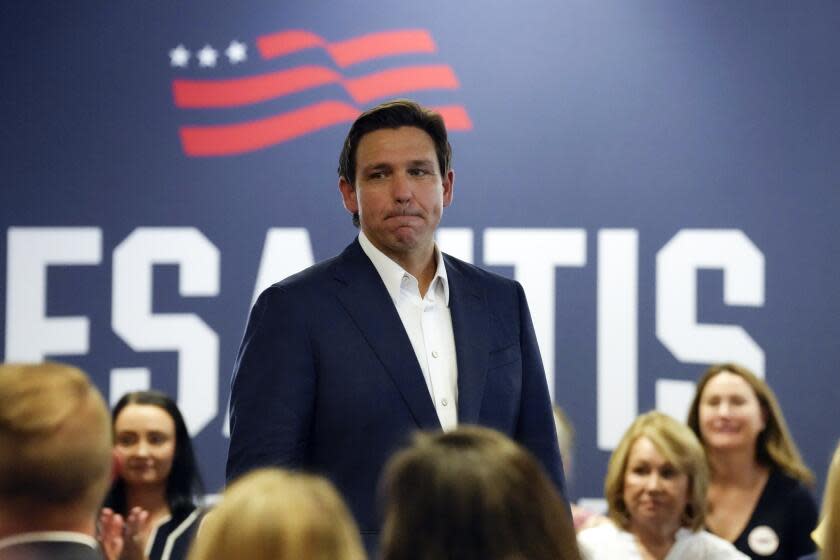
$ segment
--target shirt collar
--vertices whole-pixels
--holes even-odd
[[[0,549],[16,545],[47,541],[52,542],[72,542],[86,545],[96,550],[98,545],[95,539],[89,535],[77,532],[63,531],[46,531],[44,532],[35,532],[23,533],[5,538],[0,540]]]
[[[394,302],[398,302],[400,297],[402,279],[406,276],[414,278],[411,274],[406,271],[397,263],[377,248],[373,244],[361,230],[358,237],[362,249],[371,261],[383,281],[388,292]],[[435,290],[440,286],[445,304],[449,307],[449,290],[448,279],[442,253],[435,244],[436,266],[435,275],[430,285],[431,294],[436,294]]]

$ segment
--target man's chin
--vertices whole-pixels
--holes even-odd
[[[414,228],[408,227],[397,227],[389,230],[380,236],[373,236],[366,232],[366,235],[371,243],[382,252],[390,256],[400,255],[400,256],[423,251],[434,246],[434,237],[428,237],[424,235],[420,235]]]
[[[417,251],[419,245],[416,240],[416,239],[408,237],[394,236],[394,239],[388,243],[388,250],[393,253],[404,254],[408,254]]]

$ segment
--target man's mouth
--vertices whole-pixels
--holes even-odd
[[[386,219],[400,219],[417,218],[421,218],[420,214],[416,213],[393,213],[386,216]]]
[[[385,221],[393,226],[400,227],[411,227],[416,226],[423,219],[419,216],[411,214],[406,214],[404,215],[395,215],[390,217]]]

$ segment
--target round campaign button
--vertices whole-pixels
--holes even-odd
[[[770,527],[766,525],[761,525],[754,528],[748,535],[748,545],[752,551],[761,556],[770,556],[778,550],[779,544],[779,538],[775,531]]]

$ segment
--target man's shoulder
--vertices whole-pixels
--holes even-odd
[[[89,545],[71,541],[35,540],[11,545],[0,550],[0,557],[6,560],[97,560],[101,558],[99,551]]]
[[[448,270],[454,272],[463,276],[466,280],[478,283],[491,288],[508,289],[514,288],[517,284],[514,280],[493,272],[484,269],[478,266],[459,259],[448,254],[444,253],[444,261]]]
[[[337,255],[314,264],[271,285],[264,292],[302,293],[312,289],[321,289],[327,283],[335,279],[340,263],[356,258],[361,251],[357,242],[354,242]]]
[[[329,258],[310,266],[271,285],[270,288],[277,288],[285,291],[299,289],[304,289],[308,286],[315,285],[325,281],[333,276],[332,272],[340,255]]]

